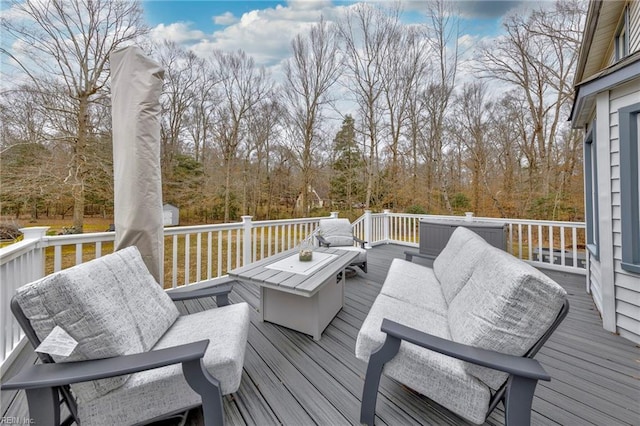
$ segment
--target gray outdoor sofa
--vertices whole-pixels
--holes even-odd
[[[368,362],[361,411],[361,423],[373,424],[380,376],[382,372],[461,416],[472,423],[481,424],[501,400],[505,402],[506,423],[519,426],[529,424],[531,404],[537,380],[551,380],[541,365],[531,358],[568,313],[568,303],[565,290],[538,270],[501,250],[492,247],[476,234],[460,226],[452,235],[447,245],[435,260],[431,268],[400,259],[394,259],[382,288],[362,326],[357,339],[355,351],[357,357]]]

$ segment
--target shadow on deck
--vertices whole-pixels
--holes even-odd
[[[345,291],[345,306],[324,332],[320,341],[316,342],[309,336],[269,323],[261,323],[256,308],[260,305],[258,288],[242,284],[236,285],[231,295],[232,304],[245,300],[253,307],[243,376],[239,392],[224,399],[227,424],[268,425],[327,425],[358,424],[361,394],[366,364],[354,357],[355,340],[359,329],[380,289],[393,257],[403,257],[404,246],[387,245],[374,248],[368,252],[369,273],[348,279]],[[569,292],[571,307],[570,314],[536,357],[552,377],[552,382],[539,382],[533,404],[532,424],[591,425],[640,424],[640,376],[637,345],[603,330],[598,313],[589,295],[585,293],[584,277],[555,273],[549,274]],[[468,424],[463,420],[438,405],[383,376],[378,399],[376,425],[420,424]],[[2,393],[3,416],[25,417],[26,404],[20,395],[12,400]],[[179,307],[183,313],[200,311],[215,306],[212,298],[186,302]],[[505,422],[501,405],[485,423],[496,426]],[[196,425],[201,423],[199,410],[191,410],[186,424]],[[162,425],[177,424],[166,420]]]

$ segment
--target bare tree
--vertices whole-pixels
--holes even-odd
[[[90,142],[91,103],[104,94],[109,74],[108,60],[111,53],[146,33],[147,29],[142,22],[142,10],[137,1],[87,0],[70,1],[58,0],[34,1],[12,1],[11,8],[15,13],[2,16],[1,27],[9,36],[20,42],[19,47],[11,50],[0,48],[2,54],[9,56],[18,67],[36,86],[47,87],[53,78],[64,87],[64,94],[69,100],[66,111],[51,111],[66,114],[75,118],[75,127],[66,137],[70,150],[67,181],[70,185],[74,200],[73,223],[76,232],[82,232],[85,201],[85,182],[90,171],[86,156]]]
[[[485,193],[490,196],[494,205],[504,218],[504,212],[500,203],[494,194],[490,180],[496,174],[492,172],[490,177],[488,169],[492,166],[491,160],[493,148],[489,139],[490,112],[490,104],[487,100],[487,85],[479,80],[465,84],[453,103],[452,132],[464,152],[467,166],[471,173],[471,180],[472,208],[474,212],[486,211],[484,204]]]
[[[188,133],[187,126],[188,114],[192,106],[197,100],[197,85],[201,76],[199,68],[203,61],[190,52],[172,42],[164,42],[158,49],[159,61],[165,70],[163,89],[160,101],[162,109],[161,132],[161,159],[164,191],[177,183],[173,181],[173,175],[176,156],[184,153]]]
[[[0,169],[0,200],[4,213],[13,212],[17,219],[22,211],[29,211],[32,218],[38,218],[38,204],[44,204],[51,201],[49,194],[54,193],[54,183],[60,183],[62,179],[52,179],[47,166],[47,160],[51,158],[53,145],[47,136],[45,129],[49,125],[46,112],[36,91],[28,86],[23,86],[11,91],[5,92],[0,103],[0,127],[2,132],[0,144],[0,150],[2,162]]]
[[[365,208],[369,208],[371,204],[374,190],[374,186],[378,173],[380,133],[384,114],[383,83],[380,65],[388,54],[391,45],[388,41],[398,24],[398,17],[399,11],[397,7],[388,12],[365,3],[358,3],[338,25],[339,32],[345,57],[348,74],[347,86],[355,98],[361,120],[360,121],[366,147],[367,169]]]
[[[404,134],[409,144],[410,168],[410,185],[407,186],[413,197],[413,204],[420,203],[422,197],[426,195],[424,189],[428,167],[422,167],[422,161],[428,157],[423,148],[428,144],[422,143],[426,138],[425,134],[426,124],[428,117],[425,111],[426,110],[425,99],[422,92],[424,83],[420,82],[416,86],[415,90],[410,95],[408,106],[407,122]],[[421,175],[425,175],[425,179],[420,179]]]
[[[248,130],[248,144],[245,156],[245,167],[243,174],[245,193],[249,191],[250,195],[244,198],[253,198],[253,205],[245,210],[255,216],[262,212],[266,219],[270,219],[275,194],[273,180],[271,175],[272,167],[271,161],[272,151],[277,145],[277,139],[282,130],[282,117],[285,113],[281,104],[275,101],[261,103],[252,113],[249,119]]]
[[[494,101],[490,110],[490,124],[487,137],[491,142],[492,156],[494,160],[493,179],[497,181],[495,198],[499,199],[500,206],[499,210],[503,217],[522,217],[526,207],[530,202],[531,194],[522,175],[525,155],[520,147],[527,138],[527,121],[523,112],[524,104],[514,92],[507,92],[504,96]]]
[[[515,14],[509,17],[503,24],[507,35],[482,49],[478,69],[487,72],[489,77],[509,84],[516,88],[525,101],[527,120],[530,124],[522,148],[527,157],[529,173],[530,191],[538,193],[543,197],[549,196],[553,188],[554,151],[559,142],[558,138],[563,132],[565,113],[571,104],[573,74],[578,55],[582,21],[584,17],[584,2],[574,1],[557,1],[552,9],[540,8],[527,16]]]
[[[445,119],[452,98],[455,85],[459,59],[458,40],[460,34],[458,14],[454,12],[454,4],[445,0],[431,0],[427,3],[426,10],[427,20],[425,27],[427,34],[427,39],[430,45],[434,71],[431,79],[424,94],[424,104],[427,115],[427,133],[425,141],[425,151],[427,155],[428,178],[427,185],[428,190],[438,185],[439,192],[438,201],[442,197],[446,209],[449,213],[453,212],[449,196],[447,175],[443,155],[445,147],[444,137]]]
[[[301,174],[300,185],[302,212],[306,217],[309,212],[309,193],[312,187],[313,171],[322,139],[320,133],[323,116],[323,111],[330,102],[328,95],[329,90],[335,83],[340,75],[341,65],[336,34],[322,18],[320,22],[314,26],[306,36],[297,35],[291,43],[293,57],[284,64],[286,83],[283,88],[283,97],[288,109],[289,124],[291,131],[292,150],[297,154],[297,160]]]
[[[217,80],[209,62],[203,60],[199,60],[194,63],[195,71],[194,98],[191,104],[185,120],[187,129],[193,145],[192,150],[196,161],[204,163],[206,160],[205,154],[207,150],[207,146],[211,143],[212,129],[215,124],[215,110],[221,98]]]
[[[400,163],[404,157],[401,151],[401,141],[405,127],[408,123],[415,96],[418,92],[429,64],[427,56],[427,46],[423,41],[423,34],[414,27],[399,26],[394,27],[387,40],[388,46],[387,55],[381,58],[380,71],[382,78],[382,89],[386,108],[387,130],[391,155],[391,163],[388,175],[390,180],[387,186],[390,190],[386,204],[396,208],[398,201],[398,197],[406,183],[401,180],[402,170]],[[415,195],[411,194],[411,199]]]
[[[215,50],[212,64],[216,74],[216,79],[220,82],[221,96],[223,100],[219,106],[218,113],[219,119],[216,134],[222,151],[225,173],[224,196],[224,221],[229,222],[232,166],[237,155],[239,147],[246,129],[246,124],[250,111],[266,98],[271,88],[271,83],[264,68],[256,67],[254,60],[246,55],[244,51],[228,53]]]

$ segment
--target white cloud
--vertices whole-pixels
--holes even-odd
[[[495,19],[503,16],[510,11],[519,7],[527,3],[527,1],[519,0],[515,1],[505,0],[484,0],[480,1],[457,1],[456,5],[463,17],[470,18],[470,19],[475,18]]]
[[[259,64],[271,67],[277,65],[290,54],[290,42],[298,34],[309,30],[313,24],[317,23],[322,15],[328,21],[334,20],[344,12],[345,6],[334,6],[329,0],[298,0],[288,2],[286,6],[281,5],[271,8],[250,11],[245,13],[233,23],[220,30],[201,39],[189,48],[201,57],[210,56],[214,49],[229,51],[243,50]],[[227,17],[234,17],[229,12],[214,18]]]
[[[460,48],[464,50],[475,47],[478,43],[479,37],[475,35],[468,34],[464,34],[458,38],[458,44]]]
[[[168,25],[160,24],[155,27],[151,30],[151,37],[154,42],[171,41],[181,44],[202,40],[207,37],[203,31],[190,29],[191,23],[181,22],[177,22]]]
[[[224,14],[216,16],[213,17],[213,22],[218,25],[225,25],[225,26],[234,24],[238,22],[238,18],[233,15],[233,13],[229,12],[225,12]]]
[[[327,22],[336,22],[354,5],[334,4],[328,0],[289,0],[286,4],[268,8],[249,11],[238,17],[229,12],[213,17],[215,23],[224,27],[212,33],[206,34],[193,28],[191,24],[180,22],[164,26],[160,25],[153,30],[154,38],[160,37],[184,44],[200,57],[209,57],[217,49],[229,52],[241,49],[254,59],[258,65],[265,65],[276,81],[282,78],[281,66],[291,53],[291,41],[297,34],[308,31],[323,16]],[[478,78],[478,73],[472,67],[473,58],[483,37],[476,34],[464,34],[458,39],[461,57],[461,61],[458,70],[458,79],[462,82]],[[424,7],[424,3],[411,0],[403,0],[404,8],[415,8]],[[381,0],[370,0],[372,4]]]
[[[332,6],[332,0],[288,0],[287,3],[290,9],[295,10],[316,10]]]

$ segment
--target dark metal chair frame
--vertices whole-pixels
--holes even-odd
[[[30,418],[38,425],[49,426],[80,424],[77,414],[77,404],[69,386],[70,384],[139,372],[174,364],[181,363],[184,376],[190,387],[202,396],[202,404],[205,425],[224,425],[224,417],[220,382],[208,372],[202,363],[209,341],[204,340],[169,348],[141,353],[94,360],[63,363],[56,363],[49,354],[37,353],[42,364],[31,365],[24,368],[14,376],[1,384],[1,390],[26,390]],[[234,281],[229,280],[187,291],[167,292],[173,302],[203,297],[216,297],[217,307],[229,305],[228,294],[232,291]],[[32,346],[36,348],[41,342],[14,297],[11,301],[11,310]],[[61,398],[68,407],[70,415],[61,422],[60,415]],[[179,413],[170,413],[163,418]],[[184,411],[192,407],[185,407]]]
[[[384,343],[371,354],[367,368],[362,398],[360,422],[369,425],[374,424],[376,402],[381,374],[385,364],[396,356],[403,340],[417,345],[467,362],[509,373],[509,377],[501,387],[491,395],[486,419],[500,402],[504,403],[506,425],[526,426],[530,425],[531,405],[538,380],[551,381],[550,377],[538,361],[532,359],[568,314],[570,304],[566,299],[560,311],[550,327],[524,356],[515,356],[462,344],[437,337],[387,319],[382,320],[381,330],[387,335]]]
[[[318,241],[320,247],[330,247],[331,243],[325,239],[321,234],[315,234]],[[367,273],[367,261],[362,262],[354,262],[348,266],[358,266],[363,272]],[[362,249],[364,249],[367,242],[355,236],[352,236],[355,243],[359,244]],[[334,246],[334,248],[340,248],[340,246]]]

